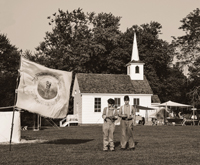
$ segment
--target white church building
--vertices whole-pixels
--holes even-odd
[[[144,74],[144,62],[140,61],[139,56],[136,38],[136,35],[134,35],[132,54],[131,61],[126,65],[127,69],[127,75],[123,74],[105,74],[83,73],[76,73],[75,78],[73,89],[74,105],[73,113],[77,116],[79,124],[99,124],[103,123],[102,114],[104,107],[107,107],[107,101],[109,98],[113,98],[117,107],[123,106],[124,102],[124,96],[127,95],[130,97],[130,105],[139,105],[147,107],[151,107],[152,103],[152,100],[159,100],[157,96],[153,95],[153,92]],[[147,111],[138,109],[136,113],[142,116],[146,118]],[[150,113],[150,111],[147,112],[150,114],[156,112],[152,109]]]

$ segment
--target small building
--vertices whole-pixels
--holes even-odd
[[[129,95],[130,99],[130,104],[135,105],[139,105],[149,107],[151,107],[153,92],[144,74],[144,63],[139,60],[138,48],[137,47],[136,35],[134,35],[134,39],[133,46],[131,61],[127,65],[127,75],[123,74],[105,74],[83,73],[76,73],[73,90],[74,102],[74,113],[78,118],[79,124],[98,124],[103,123],[102,114],[103,110],[107,105],[107,101],[109,98],[113,98],[117,107],[119,107],[125,103],[123,99],[125,95]],[[147,112],[144,110],[139,110],[138,108],[137,113],[145,118]]]

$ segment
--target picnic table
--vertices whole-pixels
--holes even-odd
[[[195,125],[199,125],[200,123],[200,121],[196,119],[184,119],[183,123],[181,124],[184,125],[193,125],[194,124]],[[194,122],[194,123],[193,124],[193,122]]]

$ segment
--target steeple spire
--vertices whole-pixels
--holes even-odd
[[[134,33],[134,38],[132,52],[131,60],[127,65],[127,74],[130,76],[131,80],[144,80],[144,64],[141,60],[140,62],[138,50],[136,37],[136,33]]]
[[[134,31],[134,37],[133,46],[132,53],[131,62],[132,60],[139,61],[139,57],[138,50],[136,37],[136,33]]]

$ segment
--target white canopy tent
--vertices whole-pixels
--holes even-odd
[[[161,107],[157,110],[155,110],[157,111],[152,114],[148,116],[151,118],[156,118],[158,116],[156,116],[160,111],[165,110],[166,110],[165,107]],[[168,111],[170,109],[167,109],[167,113]]]
[[[168,107],[182,107],[183,108],[192,107],[194,106],[190,105],[174,102],[172,101],[169,101],[162,103],[158,105],[155,106],[160,107],[165,107],[166,112],[168,109]],[[165,115],[164,117],[164,124],[165,122]]]
[[[10,141],[11,132],[12,122],[13,112],[11,111],[7,111],[9,112],[0,112],[0,143],[9,143]],[[14,120],[13,127],[12,142],[16,143],[20,143],[21,137],[21,125],[20,116],[20,112],[16,111],[14,116]]]
[[[166,101],[168,102],[165,102],[161,104],[160,104],[156,106],[163,107],[167,106],[172,107],[194,107],[192,105],[188,105],[175,102],[171,101]]]

